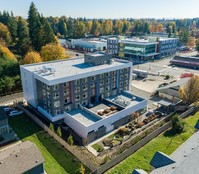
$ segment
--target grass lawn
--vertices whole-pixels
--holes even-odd
[[[185,132],[182,133],[178,135],[173,135],[172,131],[170,130],[167,131],[161,134],[136,152],[120,163],[113,168],[106,172],[108,174],[131,174],[134,169],[136,168],[143,169],[149,172],[151,169],[151,167],[149,163],[154,155],[156,151],[161,151],[169,155],[173,152],[184,142],[194,133],[194,126],[199,118],[199,112],[192,116],[191,116],[185,119],[184,120],[186,124],[185,127]]]
[[[22,141],[24,141],[28,140],[37,145],[38,148],[42,154],[45,160],[44,167],[47,173],[50,174],[73,174],[78,173],[81,164],[75,157],[59,144],[59,143],[49,136],[49,134],[44,131],[26,115],[21,115],[23,116],[18,116],[14,118],[9,119],[9,123],[12,128]],[[89,173],[89,171],[86,172]]]
[[[103,149],[103,147],[99,144],[97,143],[91,146],[98,152],[102,151]]]

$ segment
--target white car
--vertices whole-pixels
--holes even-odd
[[[13,110],[13,109],[9,107],[5,107],[4,110],[5,112],[9,112],[9,111]]]
[[[12,110],[9,114],[10,118],[11,117],[17,116],[23,114],[23,111],[19,111],[15,110],[13,112]]]

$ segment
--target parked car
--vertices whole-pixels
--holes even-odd
[[[13,110],[13,108],[7,107],[5,107],[4,110],[5,112],[9,112]]]
[[[152,115],[153,113],[154,115],[154,111],[152,110],[151,110],[146,113],[146,117],[148,117]]]
[[[158,111],[153,112],[159,116],[157,117],[161,117],[166,115],[165,114],[159,111]]]
[[[13,117],[23,114],[23,111],[13,110],[15,111],[11,111],[8,115],[11,117]]]

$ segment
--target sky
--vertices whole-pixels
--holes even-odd
[[[38,9],[39,13],[41,13],[45,16],[55,16],[59,17],[64,15],[68,17],[72,17],[77,18],[77,17],[96,18],[117,18],[115,19],[122,18],[188,18],[199,17],[199,0],[97,0],[38,0],[0,0],[0,11],[6,10],[7,11],[13,11],[14,15],[18,16],[27,17],[28,10],[31,2],[33,1]]]

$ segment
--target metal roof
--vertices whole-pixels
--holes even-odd
[[[131,173],[134,174],[149,174],[147,172],[141,169],[136,169]]]
[[[164,152],[157,151],[154,156],[150,162],[150,163],[154,168],[158,168],[169,165],[170,164],[172,164],[176,162],[169,156],[163,153]]]

